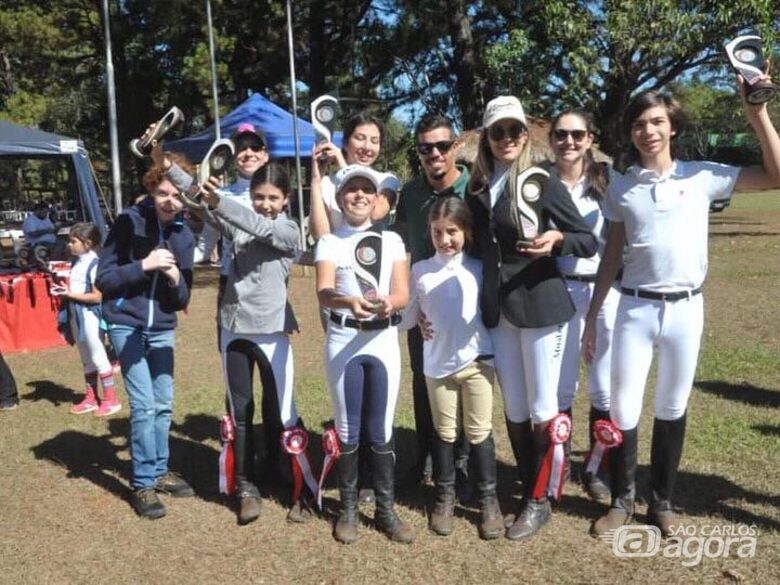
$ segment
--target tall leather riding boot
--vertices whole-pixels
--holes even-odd
[[[354,543],[358,538],[358,469],[359,463],[358,444],[343,444],[341,454],[338,459],[337,464],[338,482],[340,494],[341,508],[340,514],[334,529],[334,537],[340,542],[347,544]]]
[[[672,497],[682,453],[687,419],[687,413],[681,417],[670,421],[655,419],[654,423],[651,452],[651,466],[650,481],[651,487],[650,502],[648,512],[648,522],[658,527],[664,536],[669,536],[674,518],[672,507]]]
[[[410,543],[414,541],[414,534],[410,526],[402,521],[396,514],[394,510],[394,478],[395,456],[393,449],[393,441],[380,445],[371,445],[374,488],[376,504],[375,517],[376,527],[393,541],[403,543]]]
[[[533,471],[533,434],[532,425],[530,419],[519,423],[512,422],[505,418],[509,438],[513,453],[516,461],[519,477],[523,485],[522,492],[524,496],[530,493],[531,478]]]
[[[564,444],[564,458],[565,462],[564,473],[564,481],[571,481],[571,450],[573,430],[573,425],[572,408],[569,408],[560,412],[567,415],[572,423],[572,428],[568,438]]]
[[[603,502],[609,501],[611,496],[609,467],[608,463],[609,459],[605,457],[596,473],[588,473],[586,469],[583,473],[583,483],[586,491],[593,500]],[[597,420],[610,420],[609,411],[605,411],[597,409],[591,406],[589,416],[589,452],[592,453],[595,444],[594,431],[594,425]]]
[[[532,471],[528,489],[524,490],[527,495],[524,501],[524,507],[515,521],[506,531],[506,537],[511,540],[520,540],[528,538],[537,533],[541,527],[551,519],[551,507],[546,491],[542,497],[537,499],[533,497],[533,487],[542,470],[544,460],[549,444],[548,424],[536,426],[533,431]]]
[[[607,514],[595,521],[591,528],[591,535],[599,536],[630,522],[633,514],[636,490],[637,451],[638,427],[631,429],[622,431],[623,441],[619,446],[609,449],[609,454],[611,477],[611,507]]]
[[[430,519],[430,528],[434,533],[445,536],[451,534],[453,530],[453,525],[455,502],[455,472],[454,443],[443,441],[435,432],[432,443],[433,469],[433,477],[435,485],[436,497]]]
[[[475,485],[470,458],[470,444],[463,430],[459,431],[454,445],[455,449],[455,485],[457,501],[462,505],[467,505],[474,499],[475,493]]]
[[[253,432],[251,424],[235,422],[234,431],[234,468],[236,491],[235,495],[238,508],[238,525],[245,525],[254,521],[259,517],[261,510],[261,497],[255,482],[255,465]]]
[[[371,463],[371,459],[370,444],[366,441],[366,437],[363,437],[360,447],[359,466],[359,475],[358,480],[359,492],[358,501],[362,504],[374,504],[374,498]]]
[[[504,532],[504,522],[499,505],[496,490],[496,468],[495,445],[492,433],[486,439],[477,444],[471,444],[471,455],[473,459],[473,468],[475,472],[477,489],[481,513],[481,521],[479,525],[479,533],[481,538],[488,540],[500,537]]]

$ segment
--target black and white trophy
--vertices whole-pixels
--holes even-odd
[[[368,230],[355,247],[355,257],[354,272],[363,297],[375,305],[381,304],[378,299],[382,264],[382,236],[378,233]]]
[[[131,140],[129,146],[132,153],[139,158],[144,158],[151,155],[152,146],[152,142],[158,141],[169,131],[176,125],[185,119],[183,112],[178,107],[173,106],[161,119],[157,121],[148,136]]]
[[[209,177],[214,176],[218,177],[227,172],[234,155],[235,148],[231,139],[219,139],[213,143],[204,157],[199,168],[197,180],[185,189],[180,185],[175,185],[180,191],[180,196],[186,205],[197,208],[203,208],[204,205],[200,199],[200,188],[208,181]]]
[[[745,95],[748,102],[755,105],[765,103],[775,96],[777,89],[771,81],[759,78],[765,73],[765,63],[762,52],[761,37],[755,34],[744,34],[725,44],[725,50],[731,66],[745,79]]]
[[[516,201],[518,208],[522,234],[519,234],[518,243],[524,245],[530,245],[539,234],[540,218],[531,204],[536,203],[540,198],[545,185],[549,177],[549,173],[540,167],[530,167],[517,176],[516,189]]]
[[[329,95],[323,95],[314,100],[311,104],[311,119],[316,135],[316,142],[331,142],[335,129],[334,127],[338,117],[338,110],[339,104],[337,99]]]

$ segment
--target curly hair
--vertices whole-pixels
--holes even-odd
[[[161,166],[155,164],[148,169],[142,178],[142,182],[149,195],[155,190],[157,186],[167,179],[166,172]],[[180,167],[191,176],[195,176],[195,167],[183,154],[171,152],[167,154],[168,159]]]

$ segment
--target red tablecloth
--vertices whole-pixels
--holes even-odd
[[[6,353],[35,350],[66,345],[57,330],[57,314],[60,304],[59,298],[50,294],[51,276],[41,273],[27,273],[0,275],[0,351]]]

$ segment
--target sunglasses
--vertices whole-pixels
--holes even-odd
[[[498,124],[493,124],[489,129],[488,136],[492,141],[497,142],[502,140],[507,137],[512,140],[518,139],[526,130],[525,126],[519,122],[506,127]]]
[[[417,152],[421,155],[425,156],[430,155],[435,148],[442,154],[449,152],[455,143],[455,140],[451,140],[447,141],[441,141],[430,143],[418,143],[416,146]]]
[[[251,151],[255,152],[261,152],[265,149],[265,145],[261,141],[255,140],[245,140],[236,142],[236,151],[237,153],[247,149],[253,150]]]
[[[570,135],[574,142],[580,142],[584,140],[588,135],[588,131],[580,129],[576,130],[570,130],[556,129],[553,133],[554,137],[556,141],[561,142],[565,141]]]

